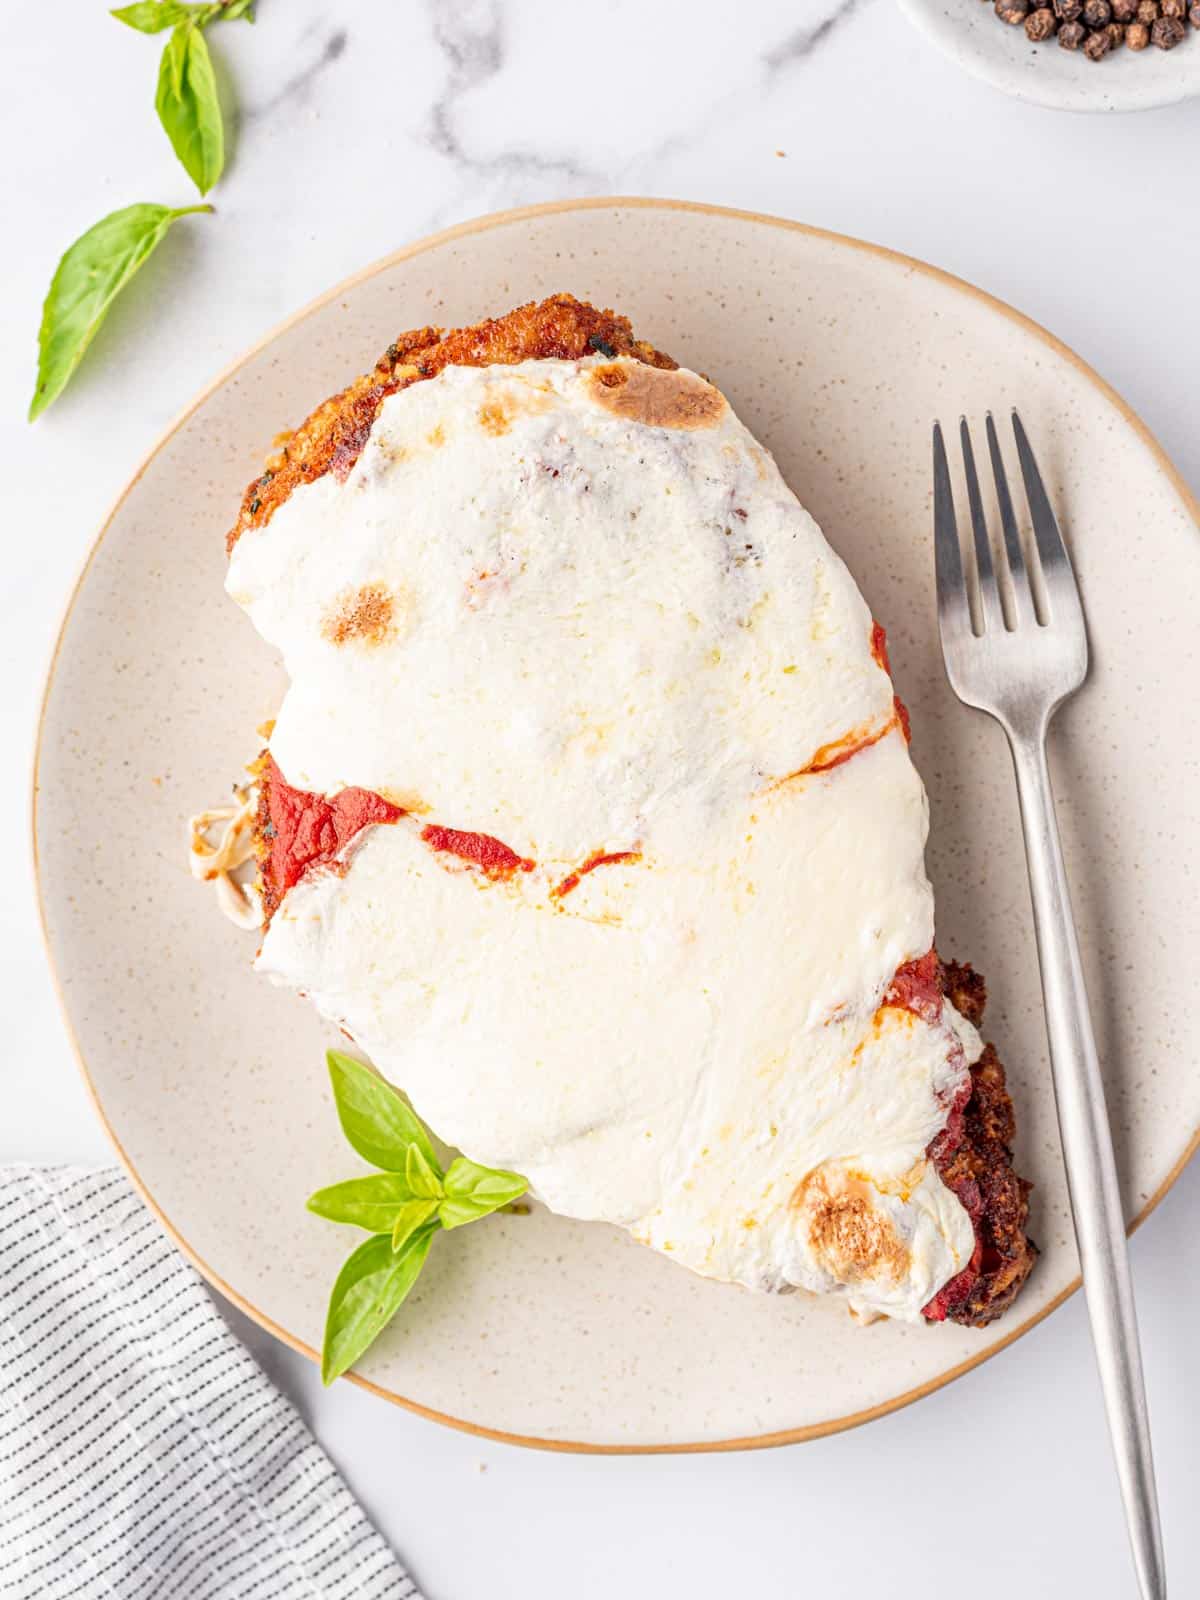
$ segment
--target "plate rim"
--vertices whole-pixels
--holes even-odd
[[[38,845],[38,808],[46,716],[61,653],[76,604],[97,553],[126,502],[157,455],[207,399],[231,380],[247,363],[297,323],[379,273],[430,250],[474,234],[560,213],[626,208],[688,213],[769,226],[867,254],[976,299],[1036,338],[1072,366],[1115,407],[1156,461],[1200,533],[1200,502],[1144,421],[1111,385],[1071,348],[1027,315],[962,278],[922,260],[869,241],[771,214],[697,201],[641,196],[607,195],[546,202],[488,213],[421,237],[348,276],[285,317],[230,362],[196,393],[152,444],[111,505],[82,560],[63,607],[45,675],[36,722],[30,801],[32,863],[39,928],[61,1020],[94,1113],[134,1188],[176,1246],[210,1286],[262,1328],[317,1365],[321,1357],[315,1349],[276,1322],[227,1282],[195,1251],[143,1182],[107,1117],[70,1016],[51,941]],[[433,1409],[352,1371],[345,1376],[357,1386],[415,1414],[476,1437],[553,1452],[594,1455],[647,1455],[713,1453],[773,1447],[826,1437],[896,1412],[945,1386],[994,1357],[1059,1308],[1082,1284],[1078,1275],[1057,1296],[985,1349],[896,1397],[847,1415],[793,1428],[722,1439],[661,1443],[601,1443],[541,1437],[501,1430]],[[1127,1227],[1131,1235],[1165,1198],[1200,1145],[1199,1125],[1168,1173]]]

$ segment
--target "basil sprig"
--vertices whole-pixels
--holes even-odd
[[[31,422],[61,393],[87,350],[113,302],[165,236],[176,219],[189,214],[212,211],[211,205],[199,205],[175,209],[143,202],[113,212],[89,229],[69,247],[58,264],[45,301],[39,335],[38,372],[28,417]]]
[[[176,0],[138,0],[138,2],[111,11],[111,15],[135,30],[147,34],[154,34],[185,21],[192,21],[203,27],[215,19],[234,20],[243,17],[253,23],[253,0],[214,0],[210,3],[192,4],[176,3]]]
[[[39,336],[38,374],[28,420],[34,421],[65,388],[116,297],[152,253],[177,217],[213,208],[202,205],[173,209],[155,204],[137,204],[109,214],[75,241],[60,260],[45,301]],[[160,65],[155,107],[178,158],[203,195],[216,183],[225,165],[223,122],[216,80],[203,30],[215,20],[253,19],[253,0],[208,0],[204,3],[182,3],[178,0],[140,0],[111,12],[120,22],[146,35],[171,30]]]
[[[110,13],[135,31],[150,34],[172,29],[161,58],[155,104],[159,119],[180,162],[203,195],[218,181],[224,166],[223,120],[216,80],[203,30],[216,20],[253,19],[253,0],[216,0],[202,4],[183,4],[173,0],[143,0]]]
[[[364,1228],[372,1235],[347,1258],[334,1284],[327,1312],[321,1363],[323,1381],[328,1384],[353,1366],[405,1300],[417,1279],[437,1233],[465,1225],[510,1204],[527,1191],[527,1180],[517,1174],[491,1169],[459,1156],[443,1171],[426,1128],[400,1094],[364,1064],[333,1049],[326,1054],[339,1121],[346,1138],[359,1155],[382,1171],[315,1191],[307,1201],[308,1209],[323,1218]]]

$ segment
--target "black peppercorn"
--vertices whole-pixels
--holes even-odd
[[[1186,32],[1184,24],[1178,18],[1162,16],[1151,27],[1151,40],[1159,48],[1165,50],[1172,49],[1184,39]]]
[[[1023,24],[1028,41],[1036,46],[1056,36],[1060,47],[1072,51],[1081,50],[1090,61],[1097,61],[1123,46],[1139,53],[1151,43],[1163,50],[1172,49],[1187,37],[1187,24],[1200,31],[1200,0],[991,0],[996,16],[1008,25]]]

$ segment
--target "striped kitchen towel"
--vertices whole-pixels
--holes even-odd
[[[0,1595],[5,1600],[355,1600],[419,1600],[415,1586],[371,1524],[288,1400],[275,1389],[214,1308],[197,1273],[177,1252],[121,1173],[114,1169],[0,1168]]]

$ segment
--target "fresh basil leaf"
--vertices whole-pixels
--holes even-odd
[[[406,1158],[406,1176],[408,1184],[414,1195],[421,1198],[439,1200],[443,1192],[440,1172],[436,1165],[431,1163],[417,1144],[413,1143],[409,1147]]]
[[[390,1232],[400,1210],[413,1201],[413,1194],[404,1175],[384,1172],[349,1180],[315,1191],[306,1202],[308,1210],[329,1220],[365,1228],[371,1232]]]
[[[448,1168],[444,1181],[445,1198],[438,1209],[439,1218],[446,1229],[458,1227],[491,1213],[519,1198],[528,1188],[527,1180],[517,1174],[483,1167],[463,1157],[459,1157]]]
[[[190,19],[199,27],[205,27],[216,20],[229,21],[243,18],[252,24],[255,19],[253,13],[254,0],[210,0],[206,3],[182,3],[178,0],[136,0],[136,2],[110,11],[110,15],[130,27],[145,34],[155,34]]]
[[[429,1135],[417,1115],[391,1086],[364,1064],[338,1051],[329,1050],[327,1059],[339,1120],[346,1138],[359,1155],[375,1166],[391,1172],[405,1173],[408,1148],[415,1144],[435,1172],[440,1172]]]
[[[180,162],[202,194],[207,193],[220,177],[224,163],[224,141],[221,108],[209,50],[201,29],[189,18],[178,24],[164,48],[161,61],[155,104],[162,125]]]
[[[360,1245],[343,1264],[332,1290],[327,1313],[321,1364],[322,1381],[328,1385],[356,1362],[403,1303],[412,1288],[426,1260],[437,1225],[432,1224],[414,1234],[400,1252],[393,1252],[391,1237],[386,1232],[373,1236]]]
[[[255,20],[253,10],[255,0],[209,0],[205,3],[183,3],[179,0],[137,0],[132,4],[111,10],[110,15],[137,31],[147,34],[155,34],[188,20],[202,29],[215,21],[229,21],[244,19],[251,23]]]
[[[417,1230],[432,1219],[438,1208],[438,1199],[416,1199],[408,1202],[396,1215],[391,1234],[391,1247],[394,1252],[399,1252]]]
[[[154,34],[176,25],[188,16],[188,6],[168,0],[138,0],[138,2],[111,11],[110,15],[132,28],[145,34]]]
[[[164,49],[160,62],[159,93],[163,91],[163,81],[165,77],[171,97],[177,100],[183,96],[184,70],[186,61],[188,36],[192,28],[190,20],[185,18],[174,30]],[[160,122],[163,117],[160,110]]]
[[[175,219],[189,214],[212,211],[210,204],[174,209],[154,204],[137,204],[109,214],[75,241],[61,258],[46,297],[39,334],[39,355],[36,385],[28,416],[34,421],[65,388],[115,299],[163,238]]]

